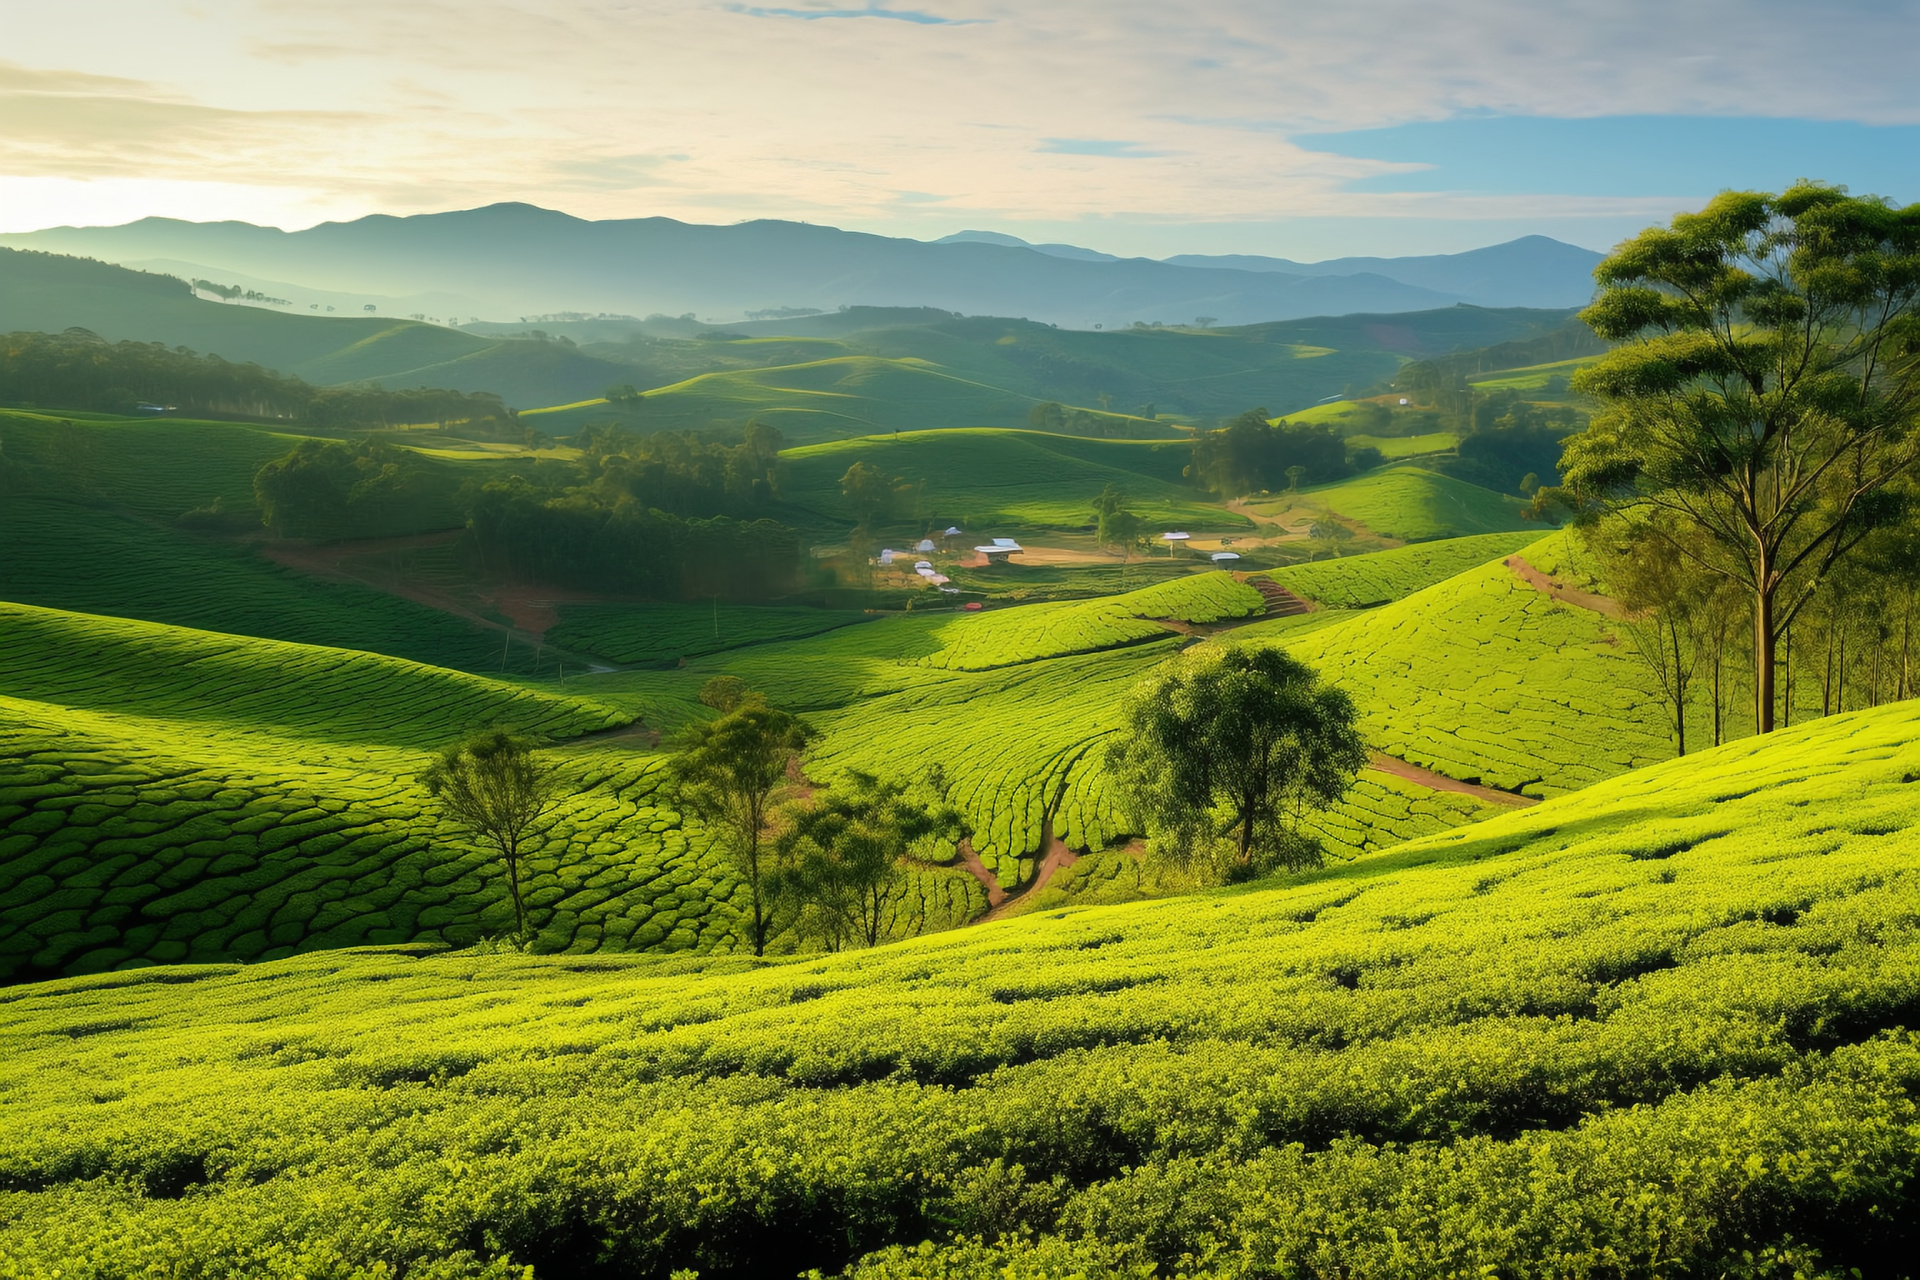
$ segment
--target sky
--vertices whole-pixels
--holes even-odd
[[[975,228],[1135,255],[1256,252],[1300,259],[1457,251],[1536,232],[1600,249],[1730,187],[1773,189],[1807,176],[1906,202],[1920,197],[1920,82],[1908,65],[1920,39],[1920,0],[1586,0],[1316,0],[925,0],[678,3],[667,0],[0,0],[0,231],[122,223],[150,215],[299,227],[374,213],[409,214],[520,200],[590,218],[665,216],[711,224],[777,217],[922,239]]]

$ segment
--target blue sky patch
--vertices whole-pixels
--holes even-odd
[[[1349,190],[1379,192],[1447,192],[1587,196],[1705,196],[1726,188],[1778,190],[1803,177],[1846,183],[1855,194],[1882,194],[1902,204],[1920,197],[1920,126],[1875,126],[1843,121],[1650,115],[1585,118],[1480,116],[1375,129],[1293,136],[1294,142],[1309,149],[1357,158],[1429,165],[1428,169],[1361,179],[1349,184]]]

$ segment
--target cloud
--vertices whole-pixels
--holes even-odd
[[[1166,153],[1143,150],[1138,142],[1114,140],[1059,138],[1046,138],[1038,149],[1041,153],[1052,154],[1136,159],[1157,157]]]
[[[1815,19],[1786,0],[1616,0],[1605,6],[1540,5],[1537,0],[1357,0],[1345,5],[1274,5],[1271,0],[1048,0],[774,0],[768,5],[652,0],[227,0],[79,0],[14,16],[0,78],[0,173],[241,184],[309,193],[326,207],[407,212],[519,199],[601,218],[659,214],[709,222],[764,215],[937,235],[966,226],[1258,226],[1284,221],[1535,219],[1542,230],[1573,220],[1660,216],[1738,180],[1739,168],[1725,152],[1675,138],[1641,174],[1624,164],[1568,183],[1556,148],[1578,152],[1576,129],[1508,145],[1461,122],[1479,118],[1782,117],[1920,125],[1920,86],[1907,69],[1920,0],[1836,0]]]
[[[754,17],[795,19],[809,21],[828,19],[859,19],[868,18],[896,20],[921,25],[958,26],[979,25],[987,21],[983,19],[953,19],[916,11],[893,10],[874,5],[859,9],[769,8],[729,4],[724,7],[729,11]]]

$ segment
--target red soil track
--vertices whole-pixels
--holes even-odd
[[[1564,585],[1532,565],[1519,555],[1507,557],[1505,564],[1521,581],[1561,602],[1597,613],[1616,620],[1624,619],[1626,615],[1619,603],[1605,596]]]
[[[1376,771],[1437,791],[1448,791],[1471,796],[1489,804],[1507,807],[1529,807],[1540,802],[1535,798],[1461,781],[1397,758],[1377,753],[1370,753],[1369,767]]]

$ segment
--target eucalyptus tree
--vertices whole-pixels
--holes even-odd
[[[1576,504],[1604,509],[1653,508],[1684,532],[1670,550],[1741,586],[1751,607],[1756,725],[1762,733],[1774,727],[1776,647],[1822,577],[1872,533],[1904,514],[1896,482],[1920,460],[1915,420],[1920,379],[1920,206],[1900,207],[1818,183],[1801,183],[1780,194],[1725,192],[1702,209],[1626,241],[1595,269],[1601,293],[1581,317],[1599,336],[1621,345],[1575,378],[1574,385],[1606,406],[1583,433],[1569,439],[1561,467],[1566,493]]]

